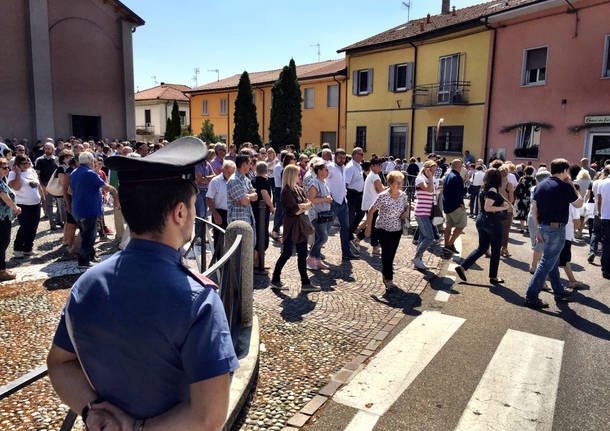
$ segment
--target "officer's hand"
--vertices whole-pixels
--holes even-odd
[[[92,412],[102,412],[108,415],[115,420],[118,425],[117,431],[132,431],[133,427],[133,418],[132,418],[120,408],[108,402],[104,402],[98,403],[92,405],[87,422],[89,425],[89,418]],[[100,428],[100,430],[107,431],[114,431],[116,428]]]
[[[87,417],[86,426],[89,431],[123,431],[119,422],[112,414],[105,410],[95,410],[91,409]]]
[[[218,213],[213,213],[214,224],[221,225],[222,221],[221,215]]]

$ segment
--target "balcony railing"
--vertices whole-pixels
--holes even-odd
[[[454,81],[448,82],[422,85],[415,88],[414,95],[414,105],[421,107],[428,106],[451,105],[463,105],[469,103],[468,95],[470,87],[470,81]]]
[[[136,126],[136,135],[153,135],[154,133],[154,127],[149,125],[139,125],[141,126]]]

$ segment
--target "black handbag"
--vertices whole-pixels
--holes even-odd
[[[332,221],[334,217],[334,213],[331,209],[327,211],[324,211],[317,213],[316,223],[327,223]]]

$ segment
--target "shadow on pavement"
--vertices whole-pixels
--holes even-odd
[[[273,293],[277,296],[282,299],[280,306],[282,309],[280,315],[285,322],[299,322],[303,321],[303,316],[309,313],[315,309],[316,303],[310,300],[307,294],[310,292],[300,292],[294,299],[280,291],[273,289]]]
[[[557,307],[561,310],[557,316],[563,318],[564,321],[577,329],[595,337],[605,340],[610,340],[610,332],[605,328],[578,315],[575,311],[571,309],[568,302],[558,302]],[[577,294],[574,301],[587,306],[598,309],[608,315],[608,307],[590,298]]]
[[[420,296],[414,293],[404,291],[400,289],[393,289],[384,293],[381,298],[375,295],[371,295],[372,299],[377,302],[393,308],[397,308],[402,309],[403,314],[414,316],[419,316],[421,312],[413,308],[421,306],[421,300]]]

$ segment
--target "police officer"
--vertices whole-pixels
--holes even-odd
[[[161,430],[220,429],[227,413],[229,394],[229,374],[239,366],[234,350],[222,302],[212,282],[194,275],[182,265],[179,250],[192,237],[197,189],[195,182],[195,165],[206,158],[207,149],[201,140],[185,136],[144,158],[110,157],[105,164],[119,174],[119,199],[125,219],[131,231],[131,240],[126,248],[84,273],[72,287],[62,314],[47,361],[50,380],[60,397],[74,412],[80,412],[89,430]]]

